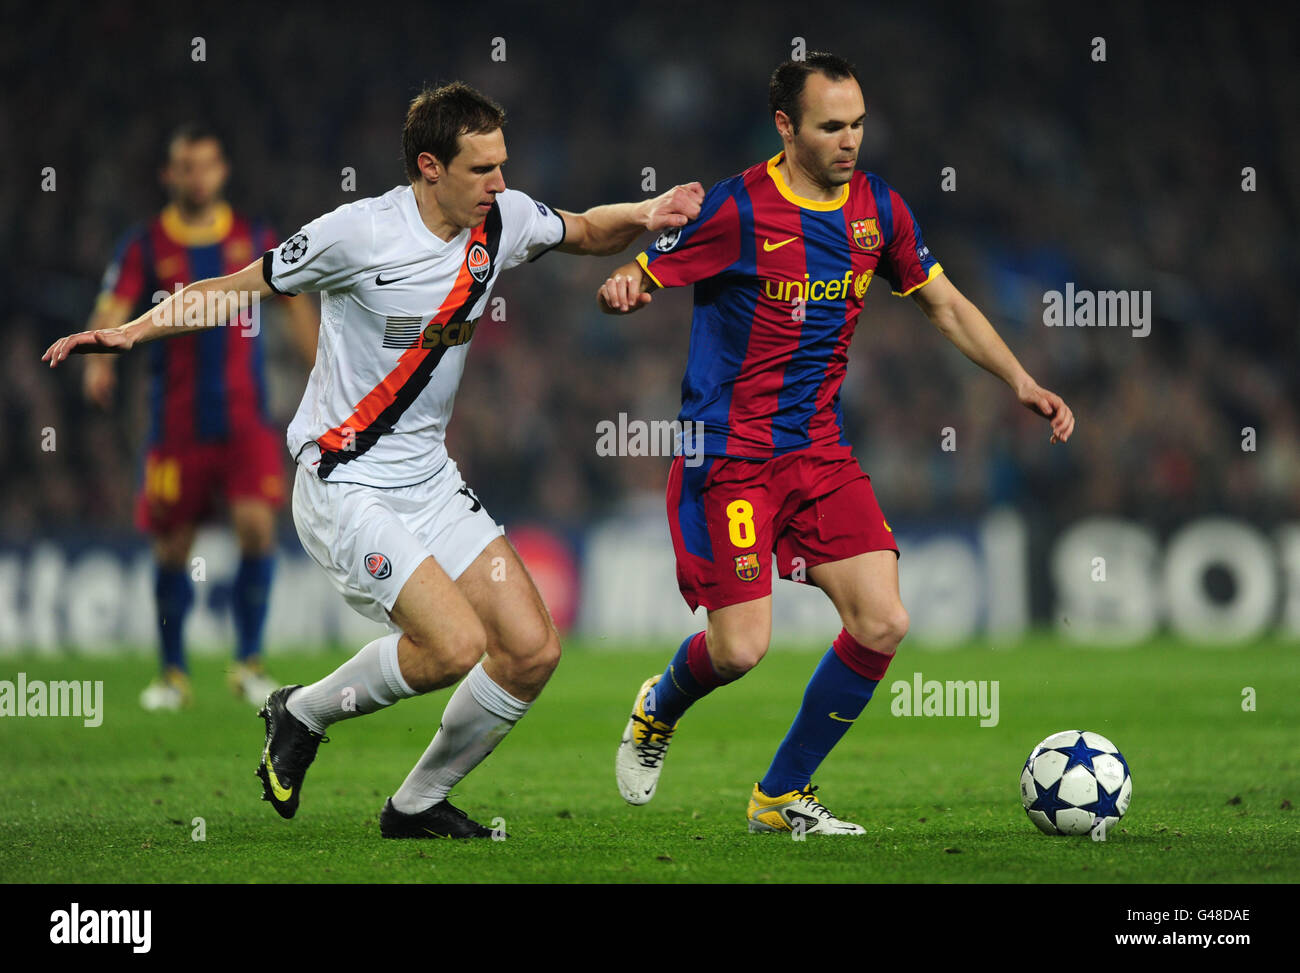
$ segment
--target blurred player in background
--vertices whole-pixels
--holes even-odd
[[[703,428],[703,441],[689,444],[705,462],[687,467],[680,455],[671,467],[667,501],[680,589],[690,608],[707,608],[707,629],[684,640],[662,675],[651,676],[640,688],[616,756],[616,779],[623,799],[637,806],[653,798],[668,746],[681,715],[705,694],[740,677],[760,661],[770,645],[772,553],[780,577],[811,581],[830,597],[844,626],[808,683],[800,710],[763,779],[754,785],[747,812],[749,831],[863,835],[862,826],[838,819],[814,795],[811,776],[869,701],[909,626],[899,593],[896,544],[866,476],[851,453],[839,400],[850,343],[872,276],[884,275],[896,295],[910,295],[937,328],[970,359],[1007,382],[1023,405],[1050,419],[1053,443],[1068,440],[1075,420],[1063,400],[1034,383],[982,314],[944,276],[903,198],[876,175],[855,171],[866,110],[857,77],[848,62],[827,53],[779,65],[769,83],[770,108],[784,147],[780,154],[712,187],[697,219],[680,232],[670,231],[601,286],[597,301],[606,313],[628,313],[647,305],[655,288],[694,285],[694,313],[680,418],[685,429]]]
[[[257,706],[276,685],[262,670],[262,638],[272,578],[276,512],[284,497],[280,437],[269,425],[264,367],[265,346],[257,321],[155,345],[149,350],[151,422],[143,481],[136,508],[136,525],[152,535],[156,567],[155,591],[162,674],[140,694],[144,708],[176,710],[192,701],[184,647],[184,624],[193,600],[190,553],[198,524],[218,513],[224,500],[238,543],[240,558],[231,600],[236,635],[235,662],[229,679],[232,690]],[[265,224],[236,213],[221,196],[230,170],[219,137],[204,126],[189,123],[172,134],[161,178],[171,201],[155,218],[125,234],[107,271],[89,329],[117,328],[142,308],[194,281],[231,273],[279,242]],[[110,408],[116,383],[116,358],[103,355],[87,358],[83,386],[88,399],[101,408]],[[294,341],[310,367],[315,355],[317,316],[308,302],[286,302]]]
[[[165,323],[185,297],[178,296],[117,330],[85,332],[58,340],[42,357],[55,366],[73,352],[112,351],[221,323],[228,313],[221,295],[322,293],[321,350],[287,437],[298,466],[292,509],[301,542],[352,608],[391,629],[313,685],[277,688],[265,702],[266,740],[258,770],[265,799],[286,819],[297,813],[305,775],[329,726],[456,683],[431,743],[379,814],[384,838],[489,838],[494,833],[448,802],[451,789],[489,755],[531,707],[560,661],[560,639],[525,565],[445,450],[445,433],[475,330],[500,273],[557,249],[566,253],[607,255],[623,251],[643,232],[679,228],[699,213],[702,185],[679,186],[653,199],[592,207],[582,213],[559,212],[504,184],[504,110],[468,85],[454,83],[422,92],[409,106],[402,139],[406,181],[381,196],[357,200],[323,215],[237,273],[191,285],[187,293],[218,298],[215,317],[176,328]]]

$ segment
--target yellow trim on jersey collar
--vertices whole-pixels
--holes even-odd
[[[767,173],[774,183],[779,193],[788,201],[803,208],[818,211],[832,211],[842,208],[848,199],[850,188],[850,183],[845,184],[838,199],[827,201],[812,200],[795,194],[785,182],[777,167],[784,156],[784,150],[767,161]]]
[[[216,204],[213,222],[208,226],[198,227],[187,224],[183,221],[175,204],[170,204],[163,209],[160,215],[161,226],[165,234],[176,243],[187,247],[206,246],[220,242],[228,236],[233,225],[233,211],[227,203],[223,202]]]

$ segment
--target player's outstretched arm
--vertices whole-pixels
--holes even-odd
[[[1039,386],[1021,365],[984,315],[951,282],[944,274],[940,274],[913,293],[913,298],[931,321],[966,357],[1006,382],[1015,392],[1021,403],[1049,420],[1052,431],[1050,443],[1066,442],[1074,430],[1074,415],[1061,397]]]
[[[273,292],[263,277],[261,257],[245,268],[227,276],[198,281],[171,295],[143,315],[119,327],[79,332],[60,339],[50,346],[41,358],[54,368],[72,354],[125,352],[142,342],[186,334],[221,325],[250,304],[254,294],[259,301]]]
[[[597,304],[603,312],[609,314],[621,314],[632,313],[650,303],[652,291],[658,289],[658,285],[654,282],[637,261],[632,261],[616,269],[612,276],[606,280],[597,293]]]
[[[643,231],[657,232],[674,227],[681,227],[698,216],[705,193],[701,184],[696,182],[674,187],[657,197],[637,203],[610,204],[594,207],[580,214],[556,210],[565,222],[565,238],[558,248],[562,252],[591,255],[611,255],[624,251]]]

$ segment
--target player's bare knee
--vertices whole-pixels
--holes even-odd
[[[767,642],[750,639],[743,639],[730,642],[721,642],[716,648],[710,643],[709,648],[710,660],[716,672],[725,679],[732,680],[740,677],[755,667],[765,655],[768,648]]]
[[[169,549],[155,551],[155,559],[161,567],[171,570],[184,570],[188,565],[188,551],[178,551]]]
[[[275,516],[270,506],[259,503],[242,503],[236,505],[232,512],[232,522],[241,554],[245,556],[262,556],[273,550],[275,539]]]
[[[512,674],[515,681],[522,685],[539,687],[545,684],[558,665],[561,653],[560,641],[553,628],[548,625],[539,639],[534,641],[526,651],[516,653],[512,658]]]
[[[444,664],[452,671],[457,679],[468,673],[479,661],[483,656],[487,646],[487,638],[485,630],[480,625],[475,628],[468,628],[458,632],[444,642],[442,655]]]
[[[543,673],[548,677],[558,666],[561,655],[561,644],[558,636],[553,627],[548,626],[547,635],[541,647],[533,656],[533,666],[538,672]]]
[[[454,632],[435,636],[418,631],[404,633],[412,648],[411,653],[400,655],[403,676],[411,687],[421,694],[453,684],[469,672],[483,655],[486,647],[486,632],[475,617],[472,624],[463,625]]]
[[[174,532],[155,535],[153,546],[156,561],[165,568],[174,569],[181,569],[188,566],[189,553],[192,545],[192,535],[186,529]]]
[[[909,615],[900,603],[899,604],[885,612],[851,616],[845,619],[845,627],[854,638],[861,644],[880,651],[894,650],[907,634],[910,623]]]
[[[272,529],[265,528],[260,525],[256,527],[250,527],[237,532],[237,541],[241,555],[248,556],[261,556],[271,552],[274,546],[274,533]]]
[[[910,625],[910,616],[900,603],[890,615],[887,621],[888,637],[895,648],[907,635]]]
[[[554,625],[546,615],[540,612],[528,621],[518,620],[509,634],[509,644],[503,646],[514,668],[518,670],[528,669],[549,674],[558,664],[560,653],[560,640]]]

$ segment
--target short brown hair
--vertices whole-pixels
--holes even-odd
[[[505,113],[501,106],[469,85],[457,81],[434,88],[426,88],[410,102],[402,136],[404,164],[408,178],[413,181],[419,177],[418,155],[428,151],[444,165],[449,165],[459,151],[459,135],[492,132],[504,126]]]
[[[769,107],[773,117],[779,111],[784,112],[790,119],[794,132],[798,132],[802,118],[801,98],[808,75],[819,72],[831,81],[840,81],[849,78],[859,80],[852,65],[841,57],[824,52],[812,52],[802,61],[791,60],[782,63],[774,70],[769,83]]]
[[[191,120],[178,125],[170,134],[165,145],[164,160],[169,160],[172,152],[177,143],[192,144],[197,142],[211,140],[216,142],[220,151],[224,156],[224,149],[223,140],[217,130],[203,121]]]

